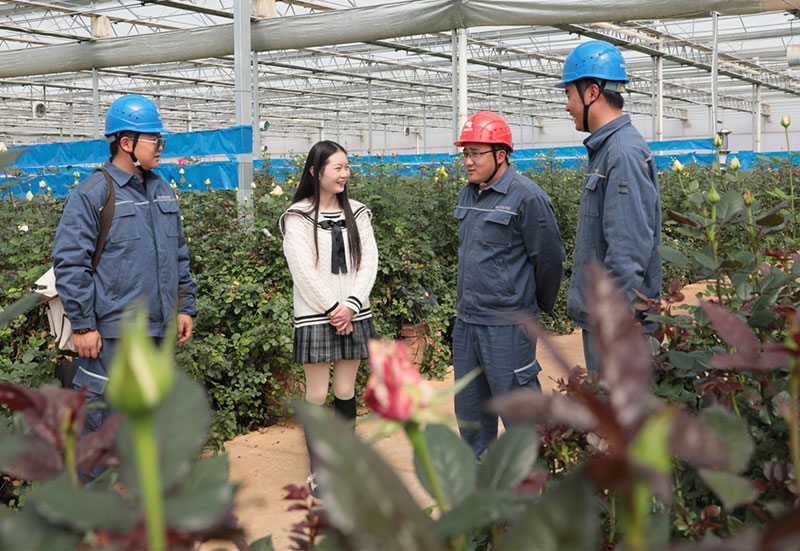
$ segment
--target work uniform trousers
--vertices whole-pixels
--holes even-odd
[[[73,386],[77,391],[83,387],[87,387],[87,417],[83,433],[87,434],[98,430],[103,423],[114,413],[108,406],[103,404],[104,394],[112,364],[121,339],[115,338],[102,338],[102,346],[97,359],[87,358],[77,358],[78,369],[73,379]],[[161,345],[164,337],[151,337],[157,345]]]
[[[480,368],[480,374],[455,396],[455,410],[462,439],[467,442],[478,457],[496,439],[498,431],[498,416],[486,410],[487,401],[514,390],[524,388],[542,391],[537,375],[541,370],[535,356],[536,349],[535,340],[530,339],[519,325],[490,326],[467,323],[458,318],[454,328],[453,347],[455,378],[457,382],[476,368]],[[507,427],[515,421],[503,417],[503,423]]]

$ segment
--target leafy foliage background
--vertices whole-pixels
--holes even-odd
[[[238,217],[234,192],[208,191],[202,182],[177,182],[185,232],[189,240],[193,273],[200,285],[194,338],[178,348],[178,364],[207,387],[215,412],[210,442],[217,445],[236,434],[269,424],[285,414],[286,403],[302,392],[300,366],[291,364],[292,328],[292,284],[283,255],[277,219],[290,202],[304,159],[298,156],[291,167],[274,179],[268,172],[257,173],[252,201],[243,217]],[[392,162],[354,169],[348,194],[371,208],[381,258],[378,277],[371,298],[379,335],[397,338],[404,322],[424,323],[428,348],[421,368],[428,376],[442,377],[450,363],[451,329],[455,313],[455,291],[458,225],[452,216],[458,192],[465,183],[458,160],[450,164],[424,167],[418,176],[400,176]],[[0,215],[0,300],[2,307],[27,293],[30,285],[49,267],[50,250],[63,203],[39,192],[31,202],[4,194]],[[47,324],[44,308],[34,309],[0,331],[0,380],[37,387],[52,379],[57,356],[46,334]],[[560,167],[555,159],[543,157],[529,176],[550,195],[567,252],[564,279],[555,314],[542,320],[549,329],[562,333],[573,330],[566,316],[565,303],[584,171]],[[769,192],[785,187],[788,166],[768,163],[743,175],[748,188],[768,206],[779,203],[780,197]],[[681,211],[698,207],[669,171],[661,174],[663,208]],[[697,239],[679,233],[677,225],[667,221],[664,227],[664,244],[687,253],[697,245]],[[696,181],[698,190],[706,189],[712,177],[711,169],[690,166],[684,176],[684,182]],[[664,283],[692,274],[690,268],[664,263]],[[744,244],[747,238],[741,232],[729,237]],[[359,385],[365,384],[367,372],[362,370]],[[707,335],[700,335],[696,344],[700,346]]]

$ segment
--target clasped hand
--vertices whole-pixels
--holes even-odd
[[[348,335],[353,332],[352,318],[355,312],[344,304],[337,306],[330,315],[330,322],[336,330],[336,335]]]

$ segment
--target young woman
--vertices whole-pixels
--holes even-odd
[[[368,357],[367,342],[376,336],[369,304],[369,295],[377,273],[378,253],[371,225],[371,212],[362,204],[347,197],[346,186],[350,173],[346,151],[337,142],[319,141],[309,152],[298,187],[291,204],[279,221],[284,240],[284,252],[293,278],[294,312],[294,332],[293,361],[303,364],[306,380],[306,402],[322,406],[328,397],[329,369],[333,363],[334,410],[354,425],[356,414],[355,381],[360,361]],[[314,495],[318,494],[314,471],[314,462],[311,456],[309,485]]]

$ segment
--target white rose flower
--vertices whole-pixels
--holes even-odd
[[[42,189],[46,188],[47,186],[46,182],[43,180],[42,179],[39,183],[39,188]]]
[[[34,197],[32,191],[28,190],[28,191],[25,196],[28,201],[32,201]]]
[[[4,152],[7,151],[7,147],[5,143],[2,141],[0,141],[0,152]]]
[[[283,191],[281,187],[279,185],[275,185],[273,189],[271,190],[270,194],[276,197],[283,195]]]
[[[22,232],[28,232],[29,230],[29,229],[28,225],[24,224],[18,226],[18,230]]]

